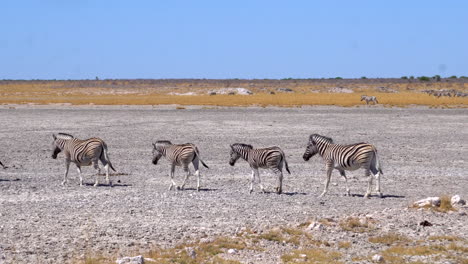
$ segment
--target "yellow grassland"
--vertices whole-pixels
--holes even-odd
[[[294,93],[282,93],[277,91],[275,85],[258,85],[247,88],[255,93],[252,95],[208,95],[207,92],[212,89],[226,88],[211,84],[192,86],[188,83],[179,83],[161,87],[157,86],[144,85],[137,83],[132,87],[132,81],[113,88],[99,86],[99,81],[95,86],[71,87],[64,82],[36,82],[0,83],[0,104],[60,104],[85,105],[89,104],[102,105],[162,105],[166,104],[220,106],[280,106],[289,107],[309,105],[323,105],[350,106],[365,105],[365,102],[360,101],[360,95],[364,94],[376,96],[380,104],[386,106],[401,106],[418,105],[447,108],[456,107],[468,107],[468,97],[435,97],[420,92],[425,89],[455,89],[461,91],[466,91],[468,87],[467,83],[404,83],[386,84],[398,93],[386,93],[376,91],[375,85],[369,85],[352,83],[342,87],[353,89],[355,93],[332,93],[325,90],[335,84],[323,84],[319,83],[303,84],[286,83],[282,86],[292,89]],[[182,93],[193,92],[197,95],[177,95],[169,93]],[[277,94],[269,94],[273,90]]]

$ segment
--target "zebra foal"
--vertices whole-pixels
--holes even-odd
[[[376,179],[376,192],[379,197],[383,197],[380,188],[380,174],[383,174],[377,155],[377,150],[373,145],[365,143],[360,143],[348,145],[344,145],[334,144],[332,139],[327,137],[316,134],[312,134],[309,138],[309,141],[302,159],[307,161],[316,154],[319,153],[325,161],[326,165],[327,177],[324,190],[320,196],[325,195],[328,191],[328,187],[330,182],[332,170],[336,168],[345,179],[346,194],[350,196],[350,191],[348,185],[345,170],[352,171],[361,168],[365,168],[365,176],[369,178],[367,191],[363,197],[368,198],[371,193],[371,188],[373,177],[369,175],[372,172]]]
[[[205,168],[209,168],[202,160],[200,156],[198,148],[193,144],[189,143],[183,144],[173,144],[169,141],[163,140],[152,143],[153,147],[153,157],[152,162],[155,166],[163,155],[171,164],[171,170],[170,174],[171,180],[171,185],[169,186],[169,190],[176,186],[174,179],[175,166],[182,166],[185,172],[187,173],[184,180],[182,185],[179,188],[183,190],[187,180],[191,174],[189,167],[188,167],[191,162],[195,170],[195,174],[197,177],[197,191],[200,191],[200,183],[199,160]],[[179,189],[177,186],[176,189]]]
[[[229,165],[234,166],[236,162],[239,158],[246,160],[249,164],[252,170],[251,183],[249,192],[252,193],[253,189],[253,185],[256,175],[258,178],[259,184],[262,192],[265,192],[263,185],[261,183],[260,177],[258,169],[260,168],[269,169],[278,176],[278,184],[276,188],[276,192],[281,195],[282,191],[282,184],[283,176],[282,169],[284,164],[287,172],[290,173],[284,152],[280,148],[275,146],[267,148],[259,149],[254,149],[252,145],[237,143],[231,145],[230,158]]]
[[[376,97],[375,96],[371,96],[363,95],[362,94],[361,98],[360,102],[361,101],[365,100],[367,105],[368,104],[370,103],[368,102],[374,102],[372,103],[377,104],[378,102]]]
[[[94,187],[95,186],[99,185],[98,178],[100,171],[98,161],[100,160],[105,169],[106,175],[106,182],[112,187],[112,183],[109,178],[109,167],[115,171],[115,170],[110,161],[107,152],[107,146],[105,142],[99,138],[91,138],[84,140],[82,140],[75,138],[71,135],[63,133],[58,133],[57,135],[53,134],[53,138],[54,140],[52,144],[53,148],[52,157],[55,160],[60,152],[64,152],[66,169],[62,185],[66,184],[70,163],[73,162],[77,167],[80,179],[80,186],[84,185],[81,170],[81,166],[90,166],[92,163],[97,171]]]

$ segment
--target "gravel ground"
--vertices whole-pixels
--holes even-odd
[[[0,263],[66,263],[89,254],[122,255],[145,251],[158,246],[170,246],[183,241],[209,236],[233,234],[243,228],[262,229],[286,225],[295,225],[317,218],[364,214],[384,215],[396,223],[416,222],[430,215],[402,210],[416,200],[441,194],[468,196],[467,158],[468,154],[468,109],[389,108],[371,107],[347,108],[329,107],[277,108],[212,108],[192,107],[177,111],[174,106],[156,107],[104,106],[0,106],[0,160],[10,168],[0,171]],[[310,133],[318,133],[331,137],[338,143],[370,142],[377,147],[383,168],[382,187],[384,198],[361,198],[367,188],[363,170],[348,172],[352,197],[343,196],[345,188],[338,172],[334,171],[329,192],[325,198],[318,198],[325,178],[324,163],[318,156],[305,163],[301,158]],[[86,185],[80,188],[76,169],[71,165],[68,185],[60,186],[64,171],[63,154],[56,161],[51,158],[52,133],[67,132],[79,138],[100,137],[108,144],[110,159],[121,176],[113,176],[114,187],[105,186],[103,176],[99,187],[92,187],[94,170],[90,167],[83,168]],[[279,146],[285,151],[292,174],[285,176],[282,196],[271,193],[262,194],[256,184],[252,195],[248,194],[250,170],[246,162],[240,161],[233,167],[229,166],[229,143],[248,143],[256,147]],[[196,192],[196,179],[192,177],[185,191],[168,191],[170,165],[163,159],[156,167],[151,162],[151,141],[167,139],[175,143],[193,142],[199,147],[203,159],[211,169],[202,168],[202,191]],[[459,213],[446,216],[435,215],[429,220],[439,224],[440,229],[433,231],[468,237],[465,214]],[[271,174],[261,170],[262,180],[268,190],[273,192],[276,180]],[[275,263],[280,261],[273,253],[256,256],[254,263]],[[182,170],[177,169],[176,183],[181,184]],[[454,224],[458,229],[447,227]]]

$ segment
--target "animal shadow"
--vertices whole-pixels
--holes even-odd
[[[0,179],[0,182],[4,181],[7,182],[13,182],[20,181],[20,179],[18,178],[14,178],[16,179]]]
[[[203,192],[214,192],[218,190],[219,189],[211,188],[200,188],[200,190],[198,191]],[[178,190],[181,191],[195,191],[198,189],[194,188],[190,187],[191,188],[185,188],[182,190]]]
[[[381,199],[390,198],[396,198],[401,199],[406,198],[406,196],[398,195],[394,195],[388,194],[390,195],[382,195]],[[351,194],[351,197],[364,197],[364,195],[362,194]],[[368,197],[372,197],[379,198],[378,195],[372,194]]]

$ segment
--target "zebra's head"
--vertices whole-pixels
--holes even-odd
[[[165,141],[160,140],[162,141],[156,141],[156,143],[152,143],[153,147],[153,152],[152,150],[153,156],[152,163],[156,166],[159,160],[163,155],[164,148],[167,146],[171,145],[173,144],[169,141],[163,140]]]
[[[63,147],[64,141],[68,140],[73,138],[73,136],[68,134],[63,133],[59,133],[58,135],[53,134],[53,138],[54,140],[52,144],[52,150],[53,148],[52,154],[52,158],[55,159],[56,159],[58,154],[63,150]]]
[[[361,100],[359,101],[362,101],[366,99],[367,95],[361,95]]]
[[[239,143],[235,143],[235,144],[229,146],[231,147],[229,164],[232,166],[234,166],[237,160],[241,157],[246,157],[246,152],[254,148],[253,147],[252,145],[243,144]]]
[[[306,149],[303,155],[303,160],[307,161],[312,157],[318,153],[319,153],[319,145],[328,144],[329,144],[333,143],[332,139],[327,137],[322,136],[317,134],[311,134]]]

